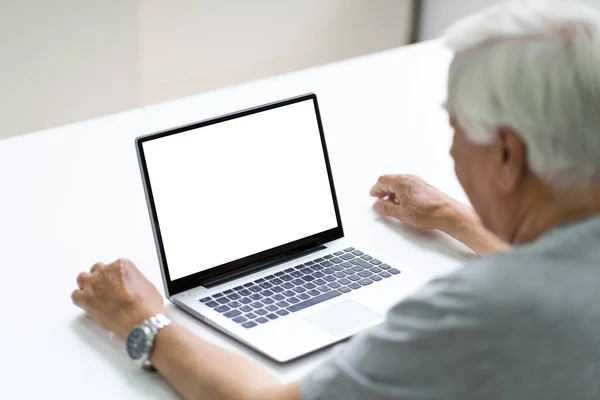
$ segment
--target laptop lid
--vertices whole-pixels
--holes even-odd
[[[316,95],[308,94],[137,138],[136,147],[167,297],[203,285],[208,287],[302,255],[319,248],[326,243],[344,236]]]

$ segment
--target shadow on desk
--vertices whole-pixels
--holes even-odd
[[[123,381],[132,386],[132,392],[136,392],[145,398],[158,398],[162,399],[169,398],[180,398],[167,383],[158,374],[145,371],[131,362],[126,353],[124,342],[114,335],[114,337],[107,331],[85,315],[81,316],[73,320],[70,327],[75,333],[79,337],[103,358],[124,377]],[[90,372],[93,373],[93,367],[84,365],[80,368],[90,368]]]

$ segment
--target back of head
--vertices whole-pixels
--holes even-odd
[[[585,5],[569,0],[515,0],[500,3],[453,26],[446,34],[446,43],[456,54],[450,70],[448,89],[448,110],[463,127],[469,138],[479,143],[490,143],[494,141],[497,127],[508,126],[518,133],[527,147],[529,168],[540,178],[555,189],[582,188],[600,184],[600,14]]]

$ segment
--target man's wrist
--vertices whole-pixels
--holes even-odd
[[[455,201],[447,204],[444,208],[442,221],[441,225],[438,229],[447,234],[455,238],[467,236],[471,232],[475,231],[480,223],[479,219],[476,215],[473,209],[461,203]]]

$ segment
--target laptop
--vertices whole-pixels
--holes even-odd
[[[137,138],[136,147],[167,298],[180,308],[277,362],[285,362],[345,339],[383,321],[385,312],[399,299],[400,288],[410,279],[405,272],[345,238],[316,95],[308,94]]]

